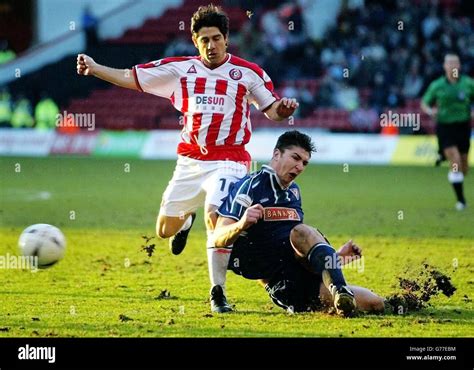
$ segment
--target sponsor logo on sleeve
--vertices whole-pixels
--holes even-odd
[[[245,194],[238,194],[235,199],[236,202],[244,207],[248,208],[249,207],[252,205],[252,201],[251,197]]]

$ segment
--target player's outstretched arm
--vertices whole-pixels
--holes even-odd
[[[291,116],[295,111],[298,108],[299,104],[296,99],[283,97],[282,99],[276,101],[264,112],[267,118],[276,121],[281,121]]]
[[[261,204],[256,204],[248,208],[247,208],[241,219],[237,221],[231,218],[220,216],[217,221],[213,236],[214,236],[214,243],[217,248],[221,248],[229,246],[233,244],[244,230],[249,228],[256,223],[263,217],[264,209]]]
[[[435,107],[431,107],[426,104],[423,102],[421,102],[420,107],[422,111],[430,116],[430,117],[435,118],[437,114],[437,108]]]
[[[119,86],[122,87],[131,89],[138,90],[132,71],[128,69],[115,69],[105,66],[99,64],[95,62],[92,58],[87,55],[83,54],[78,54],[77,59],[77,72],[79,75],[90,76],[94,76],[98,78]]]

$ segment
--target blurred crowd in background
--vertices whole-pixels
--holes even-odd
[[[462,64],[462,72],[471,76],[474,71],[474,41],[473,16],[465,10],[467,2],[452,0],[343,1],[335,24],[328,28],[322,39],[311,39],[303,14],[311,0],[302,0],[285,2],[269,0],[260,2],[245,0],[224,0],[222,6],[238,6],[242,11],[247,10],[248,21],[244,22],[239,32],[230,35],[231,52],[262,66],[271,77],[280,94],[297,98],[302,105],[297,114],[299,118],[311,117],[315,109],[322,107],[330,107],[350,112],[350,119],[353,129],[370,132],[376,130],[375,126],[381,112],[389,108],[403,107],[410,102],[414,107],[430,82],[443,74],[442,63],[444,54],[449,51],[459,54]],[[36,101],[30,102],[23,96],[11,97],[6,88],[0,92],[0,125],[25,126],[47,127],[51,123],[41,123],[41,116],[52,116],[53,110],[60,110],[53,101],[42,92],[36,94]],[[184,55],[195,55],[196,51],[188,34],[181,34],[165,45],[163,56]],[[87,31],[88,42],[94,46],[99,44],[95,28],[99,22],[87,8],[84,13],[83,24]],[[8,40],[0,40],[0,63],[6,63],[15,58],[15,51],[9,49]],[[14,120],[17,109],[21,119]],[[37,114],[38,104],[44,105]],[[44,109],[50,113],[41,113]]]

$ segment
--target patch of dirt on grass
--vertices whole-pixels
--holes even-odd
[[[403,275],[398,277],[398,291],[390,295],[386,299],[393,309],[393,313],[405,313],[408,311],[417,311],[429,306],[429,301],[435,296],[441,293],[448,297],[452,296],[456,290],[451,281],[450,277],[427,263],[423,263],[421,267],[415,270],[411,270],[407,269]]]

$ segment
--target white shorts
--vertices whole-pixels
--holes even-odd
[[[181,217],[188,213],[195,212],[199,207],[211,205],[220,206],[223,200],[227,195],[231,185],[239,180],[247,174],[247,167],[243,164],[231,161],[206,161],[198,160],[179,155],[173,176],[163,194],[160,212],[160,214],[171,217]]]

